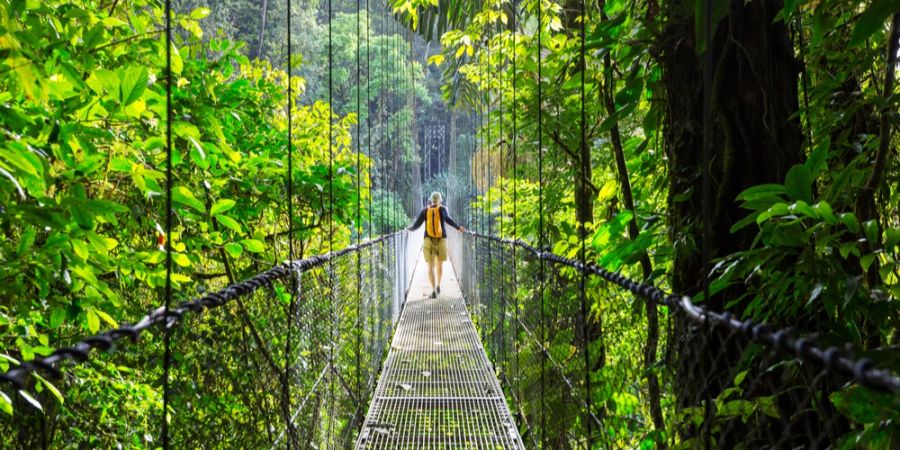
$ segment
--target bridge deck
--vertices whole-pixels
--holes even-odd
[[[502,391],[466,308],[455,273],[449,263],[445,264],[442,291],[437,299],[429,299],[430,289],[427,279],[426,265],[420,261],[416,268],[408,298],[398,323],[397,329],[357,444],[357,449],[411,449],[420,450],[443,449],[520,449],[524,447],[511,416]]]

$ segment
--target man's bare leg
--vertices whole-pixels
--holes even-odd
[[[433,258],[427,261],[428,268],[427,266],[428,278],[433,291],[435,288],[435,275],[434,273],[435,269],[434,264],[435,258]]]
[[[441,261],[439,257],[435,256],[434,259],[434,265],[436,268],[436,275],[437,287],[439,288],[441,284],[442,276],[443,261]]]

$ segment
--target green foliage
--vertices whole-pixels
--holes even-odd
[[[285,259],[286,240],[287,84],[302,93],[303,80],[243,55],[243,43],[201,32],[210,9],[179,10],[174,21],[178,26],[173,49],[173,195],[175,222],[171,234],[164,236],[166,94],[162,3],[152,0],[133,0],[114,8],[90,2],[30,2],[0,1],[0,104],[0,200],[0,348],[0,370],[44,354],[77,338],[135,320],[158,305],[165,276],[163,241],[172,242],[176,298],[185,298],[258,272],[261,265]],[[309,254],[347,243],[355,216],[358,177],[368,178],[366,157],[359,175],[350,132],[355,115],[338,116],[322,101],[305,106],[292,103],[295,235],[291,237]],[[117,377],[126,368],[104,359],[77,371],[78,387],[63,379],[62,386],[35,376],[36,399],[26,393],[0,395],[0,410],[26,423],[32,412],[27,403],[70,419],[81,413],[67,408],[72,404],[98,415],[80,418],[64,436],[82,436],[84,445],[110,447],[133,429],[152,429],[162,406],[158,366]],[[334,177],[328,172],[328,125],[332,125]],[[144,351],[155,353],[160,342],[149,337]],[[334,235],[328,236],[323,222],[334,219]],[[0,428],[7,440],[15,436],[5,422]],[[130,446],[152,445],[138,435]],[[362,183],[362,201],[368,202],[368,186]],[[86,428],[98,420],[101,430]]]
[[[591,212],[587,259],[635,278],[648,278],[662,287],[678,277],[684,286],[701,285],[702,274],[671,272],[674,258],[698,262],[701,249],[694,230],[701,223],[697,191],[679,187],[694,184],[701,174],[683,170],[691,161],[675,161],[667,146],[679,145],[700,127],[692,118],[670,117],[667,107],[686,100],[665,91],[664,75],[664,62],[681,48],[672,43],[687,41],[692,52],[703,53],[707,44],[702,37],[703,2],[627,2],[614,0],[589,5],[586,20],[569,4],[542,0],[531,2],[437,2],[397,0],[392,5],[426,36],[438,31],[443,50],[428,61],[444,70],[444,100],[478,113],[477,149],[454,177],[472,181],[455,191],[474,198],[470,218],[478,230],[550,245],[557,254],[577,259],[582,248],[575,213],[588,202]],[[712,211],[717,217],[741,208],[732,222],[714,233],[757,236],[750,248],[716,249],[711,294],[729,294],[722,306],[740,316],[815,332],[826,343],[850,343],[890,368],[900,325],[896,298],[900,297],[900,196],[896,152],[888,150],[884,169],[874,169],[882,116],[888,125],[889,149],[896,141],[897,93],[882,91],[887,67],[884,58],[891,16],[899,11],[895,0],[825,2],[786,1],[772,26],[790,26],[793,54],[805,65],[797,80],[800,96],[786,101],[800,106],[795,115],[807,138],[804,162],[788,169],[784,179],[748,188],[735,198],[716,198],[724,210]],[[625,302],[596,287],[588,292],[597,327],[626,322],[634,328],[624,342],[598,342],[595,357],[618,361],[593,375],[629,378],[629,353],[647,344],[651,329],[634,322],[646,313],[640,301]],[[773,417],[777,391],[753,397],[738,382],[721,390],[715,406],[723,424]],[[643,400],[644,410],[606,408],[605,419],[626,414],[645,425],[620,444],[632,448],[660,438],[649,418],[646,384],[612,395],[597,393],[596,404],[635,395]],[[864,425],[847,434],[846,444],[888,448],[895,426]],[[702,404],[675,411],[671,399],[684,386],[667,386],[662,401],[667,428],[703,419]],[[729,177],[763,177],[715,152],[714,163]],[[696,222],[675,222],[669,209],[687,202],[696,209]],[[571,357],[566,336],[553,336],[547,346],[560,361]],[[714,1],[713,23],[731,21],[735,5]],[[564,310],[580,299],[564,293],[549,300]],[[713,111],[716,125],[734,119],[729,105]],[[691,18],[685,30],[668,28],[679,14]],[[831,395],[832,402],[865,396],[846,390]],[[861,211],[859,198],[875,197],[874,212]],[[635,210],[627,208],[623,179],[629,182]],[[580,154],[582,133],[589,149],[587,169]],[[616,139],[620,139],[624,168],[615,160]],[[659,330],[661,346],[666,344],[670,330]],[[790,383],[805,382],[794,370]],[[686,437],[681,448],[700,444]],[[755,367],[750,373],[756,377],[767,368]],[[848,408],[838,405],[841,414],[851,418]],[[781,92],[762,92],[762,96],[784,96]],[[516,167],[512,165],[513,145],[517,153]],[[648,367],[665,366],[659,359]],[[581,62],[582,40],[587,52]],[[565,330],[563,318],[554,325]],[[538,153],[544,168],[538,173]],[[877,187],[865,186],[873,178]]]
[[[184,0],[176,10],[176,43],[173,49],[173,191],[175,228],[163,237],[165,128],[166,112],[161,0],[114,2],[0,0],[0,361],[0,370],[28,361],[74,339],[134,319],[158,304],[165,279],[163,242],[172,242],[176,296],[183,298],[221,286],[286,258],[285,176],[293,177],[295,238],[304,256],[343,246],[365,222],[373,234],[396,230],[410,223],[406,206],[418,190],[403,176],[418,171],[416,112],[433,103],[424,66],[406,63],[411,45],[388,27],[384,16],[335,11],[330,28],[335,45],[328,50],[322,12],[310,2],[293,9],[295,59],[287,62],[285,3],[269,1],[265,16],[254,0]],[[440,34],[441,48],[428,62],[444,68],[444,101],[479,114],[474,146],[467,138],[449,172],[424,182],[424,191],[447,190],[466,212],[477,230],[549,245],[557,254],[586,260],[665,287],[680,276],[697,285],[704,275],[673,272],[675,255],[700,258],[694,222],[673,222],[671,210],[699,195],[676,181],[699,179],[700,173],[683,173],[671,150],[697,122],[678,129],[668,106],[683,99],[666,91],[664,61],[674,39],[688,39],[690,53],[707,50],[701,31],[704,2],[587,2],[588,16],[581,18],[570,5],[552,2],[394,0],[393,10],[425,35]],[[723,306],[738,316],[806,329],[828,344],[849,343],[881,365],[896,368],[900,287],[900,188],[896,152],[897,94],[885,91],[887,21],[899,11],[897,0],[786,1],[772,27],[792,27],[789,44],[800,65],[801,97],[784,99],[805,135],[804,163],[784,168],[786,176],[716,201],[741,212],[720,233],[756,237],[749,247],[716,251],[711,294],[730,294]],[[679,332],[645,323],[645,304],[594,280],[585,295],[591,325],[622,338],[591,342],[588,356],[606,363],[591,370],[593,404],[602,406],[608,433],[624,448],[650,448],[667,436],[685,449],[700,443],[671,429],[703,421],[706,404],[680,404],[684,380],[662,379],[663,428],[652,422],[649,378],[673,368],[660,352],[643,359],[651,334],[677,350]],[[0,391],[0,417],[26,421],[35,407],[72,420],[76,405],[100,419],[100,431],[76,421],[67,445],[152,447],[157,443],[131,431],[149,428],[162,409],[158,367],[130,374],[128,361],[100,360],[59,383],[34,377],[34,395]],[[817,414],[834,406],[828,423],[847,423],[839,447],[892,448],[898,441],[896,403],[853,385],[829,390],[809,407]],[[780,416],[778,392],[749,388],[747,377],[784,370],[787,390],[803,388],[803,367],[773,368],[750,353],[738,378],[723,381],[711,403],[715,430]],[[182,385],[180,407],[223,420],[246,420],[254,414],[234,395],[253,378],[251,361],[220,360],[233,377],[216,385],[217,395],[202,397],[197,386]],[[574,270],[551,274],[564,288],[541,299],[554,308],[556,333],[545,342],[551,356],[569,369],[584,356],[574,343],[579,301]],[[548,401],[560,407],[547,428],[569,431],[581,426],[581,409],[555,390]],[[715,2],[713,22],[735,20],[725,2]],[[733,177],[760,175],[715,158]],[[680,32],[667,28],[679,14],[694,19]],[[880,170],[875,163],[885,128],[888,152]],[[279,313],[251,304],[260,323]],[[357,217],[357,203],[371,204],[371,217]],[[366,155],[357,169],[352,135]],[[259,393],[260,403],[272,407],[277,393]],[[222,332],[222,323],[200,326],[200,333]],[[294,173],[286,174],[287,147],[293,150]],[[288,80],[284,70],[289,62],[300,77]],[[226,331],[240,335],[252,326],[236,325]],[[591,220],[578,224],[575,213],[588,211]],[[732,112],[714,110],[718,125]],[[861,208],[860,198],[873,199],[874,209]],[[662,324],[669,318],[667,308],[658,308]],[[289,82],[298,99],[285,98]],[[357,73],[358,54],[368,63]],[[332,105],[321,102],[331,87]],[[334,236],[323,225],[334,219]],[[560,449],[579,443],[555,441]],[[358,22],[371,31],[357,35]]]
[[[371,208],[372,220],[371,219],[372,234],[384,234],[396,231],[410,225],[411,220],[404,209],[402,201],[399,195],[392,191],[375,190],[373,193],[373,200]]]

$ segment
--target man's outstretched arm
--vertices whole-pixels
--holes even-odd
[[[450,225],[458,230],[462,232],[465,232],[465,228],[461,226],[460,226],[450,217],[448,209],[445,206],[442,210],[442,211],[444,222]]]
[[[424,222],[425,220],[425,209],[424,209],[422,210],[421,210],[415,222],[409,227],[408,228],[409,231],[413,231],[420,227]]]

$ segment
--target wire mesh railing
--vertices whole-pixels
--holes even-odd
[[[678,297],[592,265],[538,250],[525,243],[472,233],[451,235],[451,257],[486,349],[497,370],[523,439],[529,448],[641,448],[661,446],[676,448],[825,448],[852,444],[861,437],[890,436],[888,424],[900,409],[900,379],[882,364],[856,355],[853,349],[818,345],[816,335],[781,329],[707,310],[683,297]],[[660,354],[647,365],[643,351],[648,334],[640,312],[646,300],[656,301],[661,316]],[[579,306],[579,278],[584,275],[592,306],[584,316]],[[650,394],[648,373],[656,374],[662,393],[658,399]],[[657,429],[650,418],[654,407],[663,413],[665,429]]]
[[[20,399],[33,398],[50,411],[24,407],[0,421],[0,448],[56,448],[60,445],[97,448],[157,447],[162,418],[167,417],[171,444],[179,448],[343,448],[353,444],[361,424],[412,274],[408,256],[418,249],[411,234],[402,231],[325,255],[279,265],[252,278],[175,306],[170,312],[158,308],[133,325],[127,325],[61,346],[47,357],[16,365],[0,377],[0,389]],[[161,334],[167,330],[171,333],[172,360],[168,411],[163,415],[160,390]],[[95,396],[118,397],[102,404],[118,405],[119,409],[91,411],[93,403],[77,401],[92,391]],[[115,351],[125,339],[144,348],[140,351]],[[83,434],[85,420],[97,420],[88,427],[95,433]],[[42,378],[53,379],[53,391],[38,381]],[[291,309],[291,289],[295,289],[296,301]],[[67,401],[50,401],[54,395]]]

